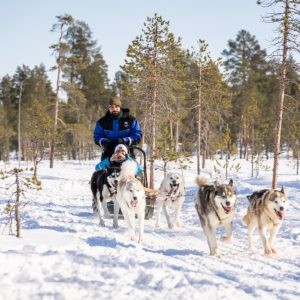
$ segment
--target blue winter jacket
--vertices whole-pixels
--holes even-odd
[[[128,145],[134,145],[139,143],[142,135],[141,127],[136,118],[129,114],[129,109],[122,109],[119,117],[113,117],[108,111],[105,116],[98,120],[94,132],[94,141],[97,145],[102,146],[103,141],[114,140],[120,138],[122,138],[124,142]]]

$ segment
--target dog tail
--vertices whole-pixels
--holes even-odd
[[[201,187],[202,186],[208,185],[208,179],[203,177],[198,176],[197,178],[196,176],[195,182],[197,185]]]
[[[126,160],[121,166],[121,172],[120,170],[119,180],[125,180],[129,178],[134,178],[136,173],[137,167],[136,162],[128,160]]]

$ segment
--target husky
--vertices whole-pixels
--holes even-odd
[[[136,172],[136,162],[128,160],[122,164],[120,173],[119,177],[119,181],[117,189],[117,194],[116,198],[121,208],[125,221],[126,222],[131,240],[134,241],[142,242],[143,238],[144,230],[144,224],[146,203],[144,186],[142,184],[135,176]],[[139,233],[138,238],[136,238],[135,231],[135,216],[137,215],[139,223]]]
[[[109,217],[110,215],[107,207],[107,203],[113,201],[114,205],[113,227],[118,229],[118,221],[119,207],[118,202],[116,199],[116,195],[119,175],[120,171],[120,167],[108,167],[108,168],[97,171],[94,172],[91,179],[91,188],[93,196],[93,210],[98,213],[100,225],[104,227],[105,226],[104,217]]]
[[[285,210],[288,203],[288,199],[283,188],[280,191],[271,189],[264,189],[259,191],[255,191],[252,195],[248,196],[247,197],[249,201],[249,206],[246,214],[243,218],[243,222],[248,228],[248,235],[249,251],[255,251],[253,244],[253,230],[257,227],[264,247],[264,251],[267,255],[272,253],[276,253],[276,249],[274,246],[274,242],[277,234],[283,222]],[[269,228],[270,232],[269,238],[266,237],[266,230]]]
[[[162,181],[156,197],[157,207],[157,214],[156,227],[159,228],[160,226],[161,214],[161,210],[163,209],[168,225],[170,229],[181,226],[180,219],[180,214],[181,210],[184,200],[184,182],[182,176],[177,173],[171,172],[166,175]],[[167,206],[175,208],[175,215],[173,220],[171,221],[169,214],[167,210]]]
[[[202,227],[207,239],[210,250],[210,255],[221,257],[221,253],[218,247],[216,237],[216,228],[223,225],[227,234],[220,239],[226,242],[232,242],[232,222],[234,215],[235,205],[237,199],[232,179],[228,184],[223,185],[216,181],[215,180],[214,185],[209,185],[207,178],[197,177],[196,182],[199,187],[196,196],[195,203],[195,207],[199,217]]]

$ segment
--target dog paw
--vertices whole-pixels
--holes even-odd
[[[272,249],[268,248],[267,247],[264,251],[265,255],[268,255],[272,254]]]
[[[276,248],[271,248],[271,250],[273,254],[277,254],[277,252]]]
[[[184,226],[182,222],[181,221],[177,221],[179,222],[176,222],[176,227],[181,228],[185,227]]]
[[[134,236],[131,236],[130,240],[131,238],[131,241],[136,242],[139,240]]]
[[[160,225],[156,223],[155,228],[160,228]]]
[[[105,223],[104,222],[100,222],[99,225],[101,227],[105,227]]]
[[[170,229],[174,229],[178,228],[178,227],[176,223],[170,223],[172,224],[168,224],[168,228]]]
[[[222,258],[222,254],[219,252],[216,253],[215,251],[215,253],[211,255],[214,257],[220,259]]]
[[[213,250],[211,250],[210,255],[211,255],[217,258],[221,258],[222,256],[220,250],[217,248]]]
[[[222,242],[231,244],[232,242],[232,237],[222,236],[221,239]]]
[[[119,228],[119,225],[117,224],[113,224],[113,228],[116,228],[114,229]]]

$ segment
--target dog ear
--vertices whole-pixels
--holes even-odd
[[[230,179],[229,184],[231,186],[233,186],[233,181],[234,180]]]
[[[214,183],[214,185],[216,188],[221,186],[221,184],[216,180]]]
[[[283,184],[280,191],[280,192],[284,194],[285,192],[283,186]]]

